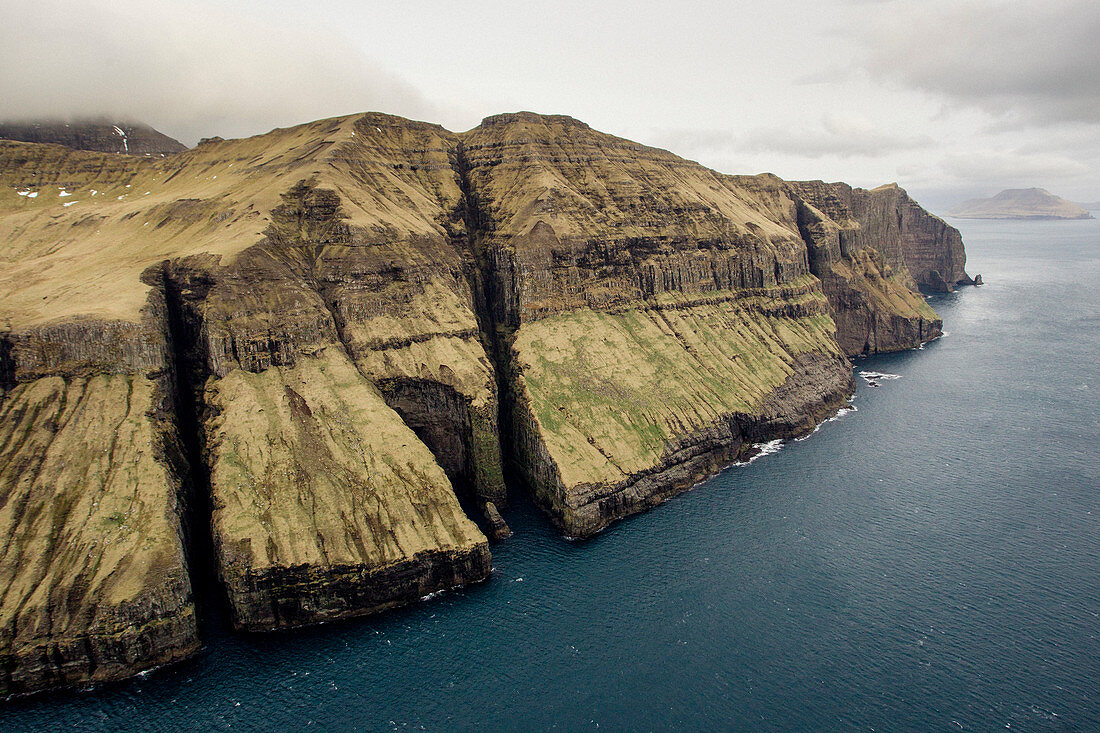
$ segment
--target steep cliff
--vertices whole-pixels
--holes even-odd
[[[777,206],[793,221],[793,201],[776,195],[765,202],[729,178],[667,153],[596,132],[574,119],[523,114],[495,116],[462,137],[462,157],[478,222],[475,243],[492,272],[487,296],[510,393],[513,451],[539,503],[568,535],[588,536],[619,518],[659,502],[688,487],[745,451],[756,437],[794,435],[837,408],[850,391],[850,373],[837,345],[828,303],[811,271],[801,237],[772,214]]]
[[[506,502],[501,442],[547,513],[568,535],[585,536],[674,495],[766,440],[804,433],[843,404],[852,387],[847,354],[913,347],[939,333],[939,320],[914,289],[937,272],[950,285],[962,271],[961,242],[894,187],[864,191],[839,184],[787,183],[773,176],[727,177],[669,153],[603,134],[571,118],[523,113],[493,117],[467,133],[372,112],[310,123],[243,140],[213,140],[166,158],[126,156],[0,141],[0,533],[6,549],[0,559],[0,694],[115,678],[190,655],[198,646],[185,551],[188,526],[206,522],[237,628],[271,630],[370,613],[490,575],[489,545],[467,510],[497,538],[509,533],[496,507]],[[210,517],[189,508],[210,504]]]
[[[829,300],[837,327],[837,340],[847,355],[893,351],[914,347],[941,334],[942,322],[920,294],[905,262],[910,243],[903,234],[905,218],[904,206],[889,197],[890,187],[868,192],[841,184],[823,184],[819,182],[794,182],[785,185],[797,199],[797,225],[807,245],[811,271],[818,277]]]
[[[171,366],[163,329],[163,296],[154,291],[138,324],[94,320],[33,328],[5,336],[6,388],[0,410],[0,695],[122,678],[191,655],[199,646],[197,627],[182,539],[180,488],[186,469],[175,428]]]
[[[336,191],[302,180],[283,194],[261,241],[224,266],[202,256],[168,262],[164,272],[191,350],[186,357],[190,383],[200,385],[206,458],[213,501],[212,534],[237,627],[256,630],[293,626],[373,612],[453,586],[484,579],[491,569],[486,540],[463,512],[444,467],[475,490],[492,493],[503,489],[495,424],[495,387],[478,335],[461,264],[448,237],[426,230],[433,222],[416,220],[410,204],[392,210],[405,221],[387,221],[378,201],[406,190],[420,196],[425,206],[439,205],[418,183],[395,175],[386,187],[374,186],[375,208],[346,212]],[[355,151],[364,168],[376,149]],[[479,452],[473,449],[479,439],[491,444]],[[435,313],[426,310],[430,298],[439,305]],[[361,123],[351,131],[367,138]],[[328,161],[350,154],[344,147]]]
[[[33,579],[10,584],[1,626],[17,631],[5,660],[9,692],[123,676],[192,653],[198,643],[178,529],[180,465],[167,466],[163,485],[149,484],[164,451],[133,448],[152,467],[131,478],[128,469],[141,463],[117,447],[93,455],[112,476],[105,490],[165,505],[158,537],[176,539],[176,569],[116,542],[119,554],[101,553],[97,532],[118,522],[134,543],[144,538],[130,527],[156,525],[153,507],[132,520],[86,485],[79,466],[62,483],[46,459],[53,449],[72,470],[71,442],[83,434],[91,446],[111,444],[124,420],[147,421],[166,436],[176,429],[175,402],[195,411],[214,508],[212,530],[236,625],[246,629],[290,626],[371,612],[489,575],[490,559],[485,539],[463,512],[445,470],[478,500],[505,501],[499,454],[495,376],[481,343],[473,298],[449,134],[439,128],[379,114],[309,124],[244,141],[214,142],[166,160],[128,158],[11,142],[0,144],[0,237],[5,242],[2,299],[4,429],[46,437],[12,439],[0,489],[19,513],[8,523],[9,547],[51,547],[69,514],[27,525],[22,507],[31,501],[33,520],[61,496],[94,502],[110,520],[74,523],[91,540],[67,543],[70,564],[87,555],[133,595],[119,599],[120,610],[86,592],[81,568],[42,564]],[[103,380],[116,373],[96,394],[97,416],[48,441],[58,422],[40,407],[42,383],[75,404],[85,382],[67,388],[56,379]],[[106,652],[81,640],[81,622],[101,637],[123,618],[137,634],[142,610],[162,613],[163,636]],[[85,621],[69,623],[56,605],[31,600],[45,591],[88,603]],[[143,580],[123,577],[129,556],[151,571]],[[148,373],[159,380],[156,390],[135,384]],[[24,573],[13,555],[3,559],[6,571]],[[31,621],[33,609],[59,626]]]
[[[967,285],[973,282],[964,270],[966,258],[961,236],[957,230],[923,209],[895,184],[889,184],[870,190],[855,188],[843,183],[791,182],[795,192],[837,222],[849,222],[848,229],[857,228],[858,232],[848,237],[854,248],[871,247],[882,255],[883,260],[894,272],[906,269],[918,287],[938,292],[946,292],[958,285]]]

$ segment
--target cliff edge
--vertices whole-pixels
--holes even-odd
[[[843,405],[853,389],[848,355],[911,348],[939,334],[941,324],[916,287],[946,289],[967,281],[961,238],[893,185],[867,192],[840,184],[723,175],[669,153],[596,131],[572,118],[521,113],[493,116],[465,134],[376,112],[309,123],[242,140],[215,140],[164,158],[72,150],[58,145],[0,141],[0,535],[6,548],[0,560],[0,695],[119,678],[193,654],[200,644],[188,571],[196,525],[207,526],[233,624],[242,631],[287,628],[371,613],[490,576],[492,555],[480,525],[503,537],[504,465],[510,461],[549,518],[570,536],[585,537],[681,492],[767,440],[804,434]]]

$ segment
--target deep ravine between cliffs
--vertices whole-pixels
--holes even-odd
[[[62,263],[84,265],[40,294],[14,279],[0,304],[27,322],[0,334],[0,443],[0,487],[11,511],[0,516],[10,551],[0,569],[10,575],[0,647],[3,689],[14,693],[123,677],[195,652],[195,611],[249,632],[293,628],[382,611],[443,589],[487,579],[492,568],[488,541],[509,533],[499,513],[511,489],[540,508],[564,536],[583,538],[674,496],[769,440],[805,434],[843,405],[853,386],[846,356],[914,347],[939,333],[940,322],[915,289],[963,283],[961,240],[894,186],[867,191],[841,185],[719,174],[666,152],[600,133],[573,118],[522,113],[494,116],[466,134],[372,112],[318,122],[245,141],[216,141],[159,163],[77,155],[83,170],[110,170],[113,185],[156,190],[140,202],[113,195],[93,236],[82,218],[68,222],[71,242],[53,243],[71,210],[42,209],[51,226],[29,241],[24,223],[11,234],[24,249],[84,247],[137,270],[149,291],[118,289],[88,301],[88,283],[124,282],[122,266],[85,274],[84,249]],[[33,146],[0,147],[0,167],[17,187],[52,164],[63,177],[70,163]],[[79,650],[95,637],[117,642],[126,654]],[[42,546],[41,568],[11,560]],[[94,579],[82,566],[89,556],[104,566]],[[61,535],[75,549],[56,552]]]

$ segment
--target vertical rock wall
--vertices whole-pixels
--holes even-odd
[[[384,288],[393,275],[392,252],[361,242],[350,227],[336,192],[301,182],[290,188],[272,214],[266,238],[225,267],[201,258],[167,264],[166,274],[184,319],[201,340],[191,352],[206,363],[190,367],[204,381],[202,427],[213,502],[212,522],[214,545],[236,626],[256,630],[290,627],[369,613],[416,599],[434,591],[484,579],[491,569],[486,540],[461,510],[451,484],[437,460],[357,363],[356,354],[378,352],[378,345],[362,342],[362,321],[376,316],[360,283],[374,281]],[[450,391],[443,404],[469,435],[468,401]],[[391,400],[411,410],[425,394],[443,395],[442,387],[422,385],[403,399],[390,392]],[[439,414],[442,424],[424,436],[441,439],[455,431],[455,425]],[[447,445],[435,444],[445,460]],[[397,351],[408,342],[388,345]]]
[[[539,503],[568,535],[588,536],[620,517],[648,508],[687,488],[746,450],[755,433],[794,434],[840,406],[850,389],[850,374],[835,342],[835,329],[799,233],[774,215],[780,209],[793,221],[793,201],[776,196],[763,200],[710,170],[660,151],[598,133],[569,117],[522,114],[493,117],[461,138],[466,182],[479,209],[475,244],[491,276],[487,290],[510,394],[513,452]],[[763,417],[776,394],[785,396],[784,419]]]
[[[199,645],[186,563],[181,424],[209,482],[212,540],[236,626],[256,630],[292,627],[377,611],[490,574],[487,541],[457,502],[456,486],[485,511],[494,534],[507,534],[494,507],[506,501],[500,434],[538,502],[567,535],[586,536],[683,491],[764,440],[803,434],[843,404],[852,387],[847,355],[912,347],[939,334],[940,321],[914,288],[946,289],[968,281],[959,233],[925,212],[894,185],[867,192],[840,184],[721,175],[668,153],[594,131],[572,118],[521,113],[494,117],[462,136],[429,124],[373,113],[307,124],[242,141],[215,141],[162,161],[82,153],[52,146],[0,142],[0,528],[0,695],[118,678],[192,654]]]
[[[9,381],[0,414],[0,696],[121,678],[190,656],[200,646],[182,538],[180,484],[186,469],[175,429],[172,370],[163,327],[163,295],[154,290],[141,324],[92,320],[33,329],[9,335]]]

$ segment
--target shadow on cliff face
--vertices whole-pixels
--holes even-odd
[[[338,194],[302,181],[283,195],[283,204],[274,209],[265,237],[224,268],[216,259],[201,256],[165,262],[146,271],[145,281],[164,290],[175,385],[176,419],[188,465],[182,495],[188,561],[205,638],[227,630],[230,611],[222,561],[212,534],[213,513],[210,457],[204,432],[216,417],[204,394],[210,380],[222,378],[235,369],[258,373],[273,367],[290,367],[328,348],[340,348],[405,423],[424,442],[450,478],[464,514],[483,525],[482,496],[476,487],[483,486],[485,419],[463,394],[437,380],[412,378],[371,379],[356,362],[356,343],[345,320],[348,310],[341,303],[372,272],[378,256],[354,246]],[[262,318],[253,317],[258,305]]]
[[[202,325],[197,306],[206,295],[212,283],[206,278],[196,278],[182,282],[172,277],[167,262],[146,271],[143,277],[146,281],[157,280],[164,291],[169,345],[173,376],[177,428],[187,465],[181,488],[182,521],[186,556],[201,638],[206,640],[229,631],[228,598],[217,572],[218,564],[211,531],[212,498],[209,469],[203,454],[202,415],[202,388],[208,374],[206,352],[202,338]]]
[[[457,390],[447,385],[429,380],[409,378],[393,378],[378,381],[377,385],[387,403],[428,447],[459,492],[471,500],[474,489],[474,469],[470,447],[471,422],[468,411],[469,406]]]
[[[15,367],[12,355],[13,344],[8,336],[0,336],[0,399],[2,399],[5,393],[15,386]]]

